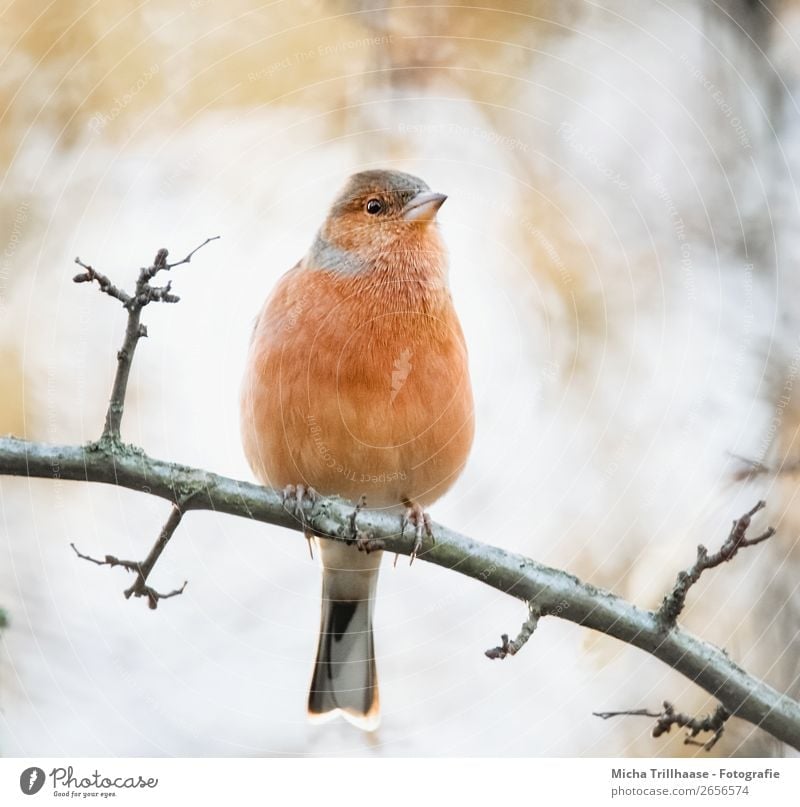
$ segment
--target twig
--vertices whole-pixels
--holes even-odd
[[[218,240],[221,236],[214,236],[208,238],[202,243],[189,252],[183,259],[174,263],[167,264],[166,268],[171,269],[177,266],[190,263],[191,259],[197,252],[209,243],[213,241]]]
[[[135,561],[123,560],[111,555],[106,555],[104,559],[100,560],[84,554],[78,550],[74,543],[70,544],[78,557],[98,565],[119,566],[136,574],[136,578],[133,584],[123,592],[127,600],[132,596],[139,597],[147,597],[149,606],[153,610],[157,608],[158,601],[182,594],[186,587],[188,581],[184,581],[181,587],[165,594],[157,591],[146,584],[147,579],[160,556],[180,523],[182,516],[181,508],[177,504],[173,504],[170,514],[155,543],[144,561]]]
[[[749,459],[739,455],[731,454],[732,457],[742,463],[745,467],[739,469],[734,472],[733,477],[735,481],[745,481],[756,477],[760,475],[769,475],[773,476],[784,475],[788,476],[800,472],[800,460],[795,460],[783,463],[777,468],[770,467],[759,461]]]
[[[662,712],[653,712],[646,709],[600,712],[592,713],[599,718],[606,719],[618,716],[644,716],[656,719],[656,723],[651,732],[652,738],[657,738],[666,733],[670,732],[673,726],[689,729],[683,743],[700,746],[706,751],[710,751],[723,734],[726,721],[730,718],[730,714],[722,704],[718,705],[714,712],[700,717],[692,717],[675,711],[674,705],[664,700]],[[695,738],[701,733],[712,732],[712,736],[705,742],[698,742]]]
[[[181,521],[182,517],[182,511],[180,506],[173,504],[170,514],[153,546],[144,561],[140,564],[136,580],[125,592],[125,598],[147,596],[149,601],[149,607],[155,610],[159,599],[166,599],[183,593],[188,581],[184,581],[181,587],[167,594],[161,594],[153,589],[146,585],[146,581],[153,568]]]
[[[117,367],[100,442],[117,448],[121,441],[120,430],[128,381],[133,358],[139,339],[148,335],[145,326],[141,324],[141,310],[151,302],[177,303],[180,298],[171,293],[171,281],[160,287],[151,286],[150,281],[161,271],[167,271],[178,265],[190,262],[193,255],[204,246],[220,236],[216,236],[207,239],[181,260],[172,264],[167,263],[168,249],[159,249],[151,265],[140,269],[135,288],[135,293],[131,295],[115,286],[107,276],[97,271],[76,257],[75,262],[86,270],[72,278],[77,283],[97,281],[101,291],[122,302],[128,313],[126,329],[122,346],[117,354]]]
[[[513,641],[509,641],[509,637],[506,633],[501,635],[501,645],[485,651],[485,655],[490,659],[505,659],[508,655],[513,656],[526,644],[537,628],[540,617],[543,615],[541,609],[529,604],[529,618],[524,622],[518,635]]]
[[[665,596],[657,615],[665,628],[674,626],[678,617],[682,611],[690,588],[698,581],[705,570],[713,568],[733,559],[740,549],[756,545],[775,535],[775,530],[771,527],[753,539],[747,539],[746,534],[753,515],[765,507],[765,501],[759,501],[753,508],[738,519],[734,521],[728,537],[719,550],[711,556],[704,545],[698,545],[696,561],[689,570],[679,572],[675,583],[669,594]]]
[[[76,257],[74,262],[84,268],[85,272],[77,274],[73,278],[73,282],[78,283],[97,281],[101,291],[118,300],[126,307],[130,302],[130,296],[124,291],[113,285],[107,276],[95,270],[90,266],[82,262],[79,257]]]
[[[78,557],[87,561],[101,566],[106,565],[112,568],[119,566],[129,571],[138,573],[140,564],[136,561],[132,561],[120,559],[115,556],[109,554],[105,555],[103,560],[98,559],[80,552],[73,541],[69,544]]]
[[[171,292],[171,280],[162,286],[154,286],[150,283],[159,273],[190,262],[194,254],[207,244],[219,238],[215,235],[193,249],[181,260],[171,264],[167,262],[169,252],[165,247],[158,250],[151,265],[140,268],[133,295],[115,286],[107,276],[97,271],[76,257],[75,262],[86,271],[73,277],[73,281],[77,283],[97,281],[101,291],[121,301],[127,311],[127,323],[123,344],[117,354],[117,367],[102,434],[96,446],[101,449],[117,452],[124,451],[120,430],[132,362],[139,339],[148,335],[147,330],[141,322],[141,310],[151,302],[177,303],[180,298]],[[164,595],[147,585],[146,581],[154,566],[181,521],[185,497],[180,503],[174,502],[170,515],[146,559],[141,562],[124,561],[107,554],[103,562],[82,554],[72,545],[79,557],[101,565],[120,566],[136,573],[136,581],[124,592],[126,597],[147,597],[150,609],[157,608],[158,601],[183,593],[187,584]]]

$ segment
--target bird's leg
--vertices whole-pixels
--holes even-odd
[[[311,558],[313,559],[313,542],[315,537],[313,533],[306,528],[304,505],[307,501],[312,506],[318,502],[321,497],[312,487],[308,487],[302,484],[296,485],[289,484],[284,487],[282,494],[284,508],[293,513],[301,522],[308,545]]]
[[[431,521],[429,516],[419,504],[412,501],[404,497],[403,502],[406,509],[401,521],[401,535],[405,532],[406,526],[409,524],[413,525],[415,530],[415,540],[410,557],[410,561],[409,565],[411,565],[422,547],[423,542],[423,538],[426,534],[433,543],[434,539],[432,532]]]

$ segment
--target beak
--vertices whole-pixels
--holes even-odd
[[[405,206],[402,211],[402,216],[405,221],[412,221],[429,222],[434,220],[437,212],[447,198],[444,194],[426,191],[416,194]]]

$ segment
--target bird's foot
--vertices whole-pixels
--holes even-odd
[[[434,541],[431,524],[431,520],[429,516],[420,505],[407,499],[402,502],[407,507],[401,522],[401,534],[404,534],[407,525],[413,525],[415,532],[415,540],[410,557],[409,565],[411,565],[415,559],[423,544],[423,540],[425,536],[429,537],[432,542]],[[397,561],[397,557],[395,557],[395,566]]]
[[[303,506],[307,503],[313,505],[319,501],[321,497],[313,488],[302,484],[296,485],[290,484],[285,486],[282,492],[282,499],[284,507],[299,518],[304,519],[305,514]]]
[[[297,517],[303,526],[311,557],[313,560],[313,548],[314,534],[306,528],[306,522],[304,505],[309,504],[313,507],[321,498],[319,494],[312,488],[301,484],[297,485],[288,484],[283,490],[282,495],[282,502],[285,509]]]
[[[360,532],[355,540],[355,544],[358,550],[369,554],[372,552],[383,550],[385,546],[384,542],[380,539],[376,539],[369,533]]]
[[[367,503],[366,496],[362,495],[353,510],[350,516],[350,538],[359,551],[364,551],[367,555],[371,552],[384,549],[384,544],[382,540],[373,538],[371,533],[364,532],[359,529],[357,525],[357,518],[359,513],[365,508]]]

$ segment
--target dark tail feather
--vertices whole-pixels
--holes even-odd
[[[321,628],[316,662],[309,695],[308,712],[312,719],[320,719],[340,713],[350,722],[366,730],[375,730],[379,721],[379,701],[372,626],[372,603],[370,599],[355,601],[336,600],[323,598]]]

